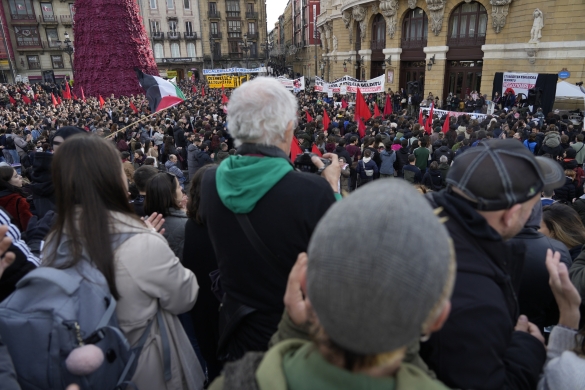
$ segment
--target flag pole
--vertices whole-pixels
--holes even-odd
[[[176,104],[159,111],[155,112],[145,117],[146,118],[141,118],[134,122],[128,125],[105,137],[105,139],[108,139],[114,136],[118,133],[144,120],[162,112],[166,110],[176,106],[178,104]]]

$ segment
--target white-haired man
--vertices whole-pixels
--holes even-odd
[[[297,100],[276,79],[259,77],[234,90],[228,106],[228,130],[235,140],[239,153],[224,160],[218,168],[208,170],[203,177],[199,211],[213,245],[221,276],[221,284],[225,294],[220,315],[220,357],[224,360],[236,360],[248,351],[266,350],[271,336],[276,330],[284,309],[283,300],[288,275],[298,254],[306,250],[311,236],[319,220],[336,200],[340,170],[336,155],[325,154],[333,162],[318,175],[295,171],[289,157],[291,143],[297,120]],[[317,157],[315,163],[320,169],[324,165]]]

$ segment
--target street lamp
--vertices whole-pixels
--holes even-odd
[[[210,48],[211,56],[210,54],[211,64],[211,69],[214,69],[214,50],[215,42],[212,36],[210,36]]]
[[[320,64],[321,73],[321,77],[323,80],[324,76],[325,62],[323,61],[322,60]]]
[[[242,42],[239,42],[239,47],[240,45],[241,49],[246,57],[246,69],[248,69],[248,64],[250,56],[248,54],[251,50],[252,42],[248,42],[247,39],[247,34],[244,34]]]
[[[59,47],[67,54],[68,54],[72,71],[74,74],[74,67],[73,63],[72,56],[74,52],[74,48],[72,44],[73,43],[70,39],[69,35],[66,31],[64,35],[65,38],[64,42],[60,41],[57,41],[58,44],[61,45],[61,43],[65,43],[65,47]]]
[[[427,67],[428,71],[431,71],[432,67],[435,63],[435,55],[433,55],[429,60],[428,64],[427,62]]]

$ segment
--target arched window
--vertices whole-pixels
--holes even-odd
[[[193,43],[188,43],[187,46],[187,56],[191,58],[195,58],[196,57],[196,53],[195,44]]]
[[[487,12],[484,6],[476,1],[468,3],[463,3],[454,9],[450,17],[448,41],[448,45],[471,46],[479,46],[485,44],[485,39],[487,27]]]
[[[174,58],[180,58],[180,48],[178,43],[172,43],[171,46],[171,57]]]
[[[402,48],[412,48],[425,47],[427,43],[428,29],[428,19],[426,13],[420,8],[416,8],[412,10],[409,10],[404,19],[402,33]]]
[[[164,58],[164,49],[162,44],[160,43],[156,43],[154,46],[154,56],[156,59],[163,58]]]
[[[386,45],[386,22],[384,18],[381,14],[377,14],[373,21],[372,30],[372,35],[371,50],[383,50]]]

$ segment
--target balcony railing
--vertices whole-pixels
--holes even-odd
[[[30,61],[28,65],[29,70],[34,70],[41,69],[41,66],[39,62],[31,63]]]
[[[61,44],[54,41],[53,42],[49,41],[42,41],[42,44],[43,48],[50,50],[61,50]]]
[[[246,18],[249,19],[257,19],[258,17],[258,12],[246,12]]]
[[[384,41],[371,41],[371,50],[383,50],[385,47],[386,46],[386,42]]]
[[[229,55],[230,58],[235,59],[242,59],[243,57],[243,53],[239,52],[230,52]]]
[[[241,11],[226,11],[226,14],[227,18],[240,18]]]
[[[73,20],[71,15],[61,15],[60,17],[62,25],[72,25]]]
[[[407,49],[422,48],[427,46],[427,38],[425,37],[418,37],[420,38],[411,39],[407,39],[403,38],[401,41],[401,46],[403,49]]]
[[[56,15],[52,15],[44,14],[43,15],[38,17],[38,21],[41,23],[57,24],[58,22],[58,18]]]
[[[251,32],[253,33],[248,32],[247,34],[247,38],[250,39],[258,39],[258,34],[259,36],[258,32]]]
[[[211,19],[220,19],[220,12],[216,10],[214,11],[208,11],[208,17]]]
[[[20,48],[42,48],[42,42],[39,40],[26,40],[28,41],[17,40],[17,47]]]
[[[184,35],[184,39],[189,40],[197,40],[197,33],[195,32],[185,32]]]
[[[448,37],[447,44],[450,46],[480,46],[484,44],[486,38],[484,33],[483,35],[479,35],[459,37],[460,36],[452,37]]]
[[[36,21],[37,19],[35,14],[33,13],[31,14],[11,14],[11,19],[14,21]]]
[[[152,32],[151,35],[152,39],[155,40],[163,40],[164,38],[164,33],[162,32]]]
[[[214,32],[210,33],[211,38],[216,39],[221,39],[222,37],[222,32],[220,32],[212,33]]]
[[[176,40],[180,39],[180,33],[178,32],[167,32],[168,39],[172,40]]]

